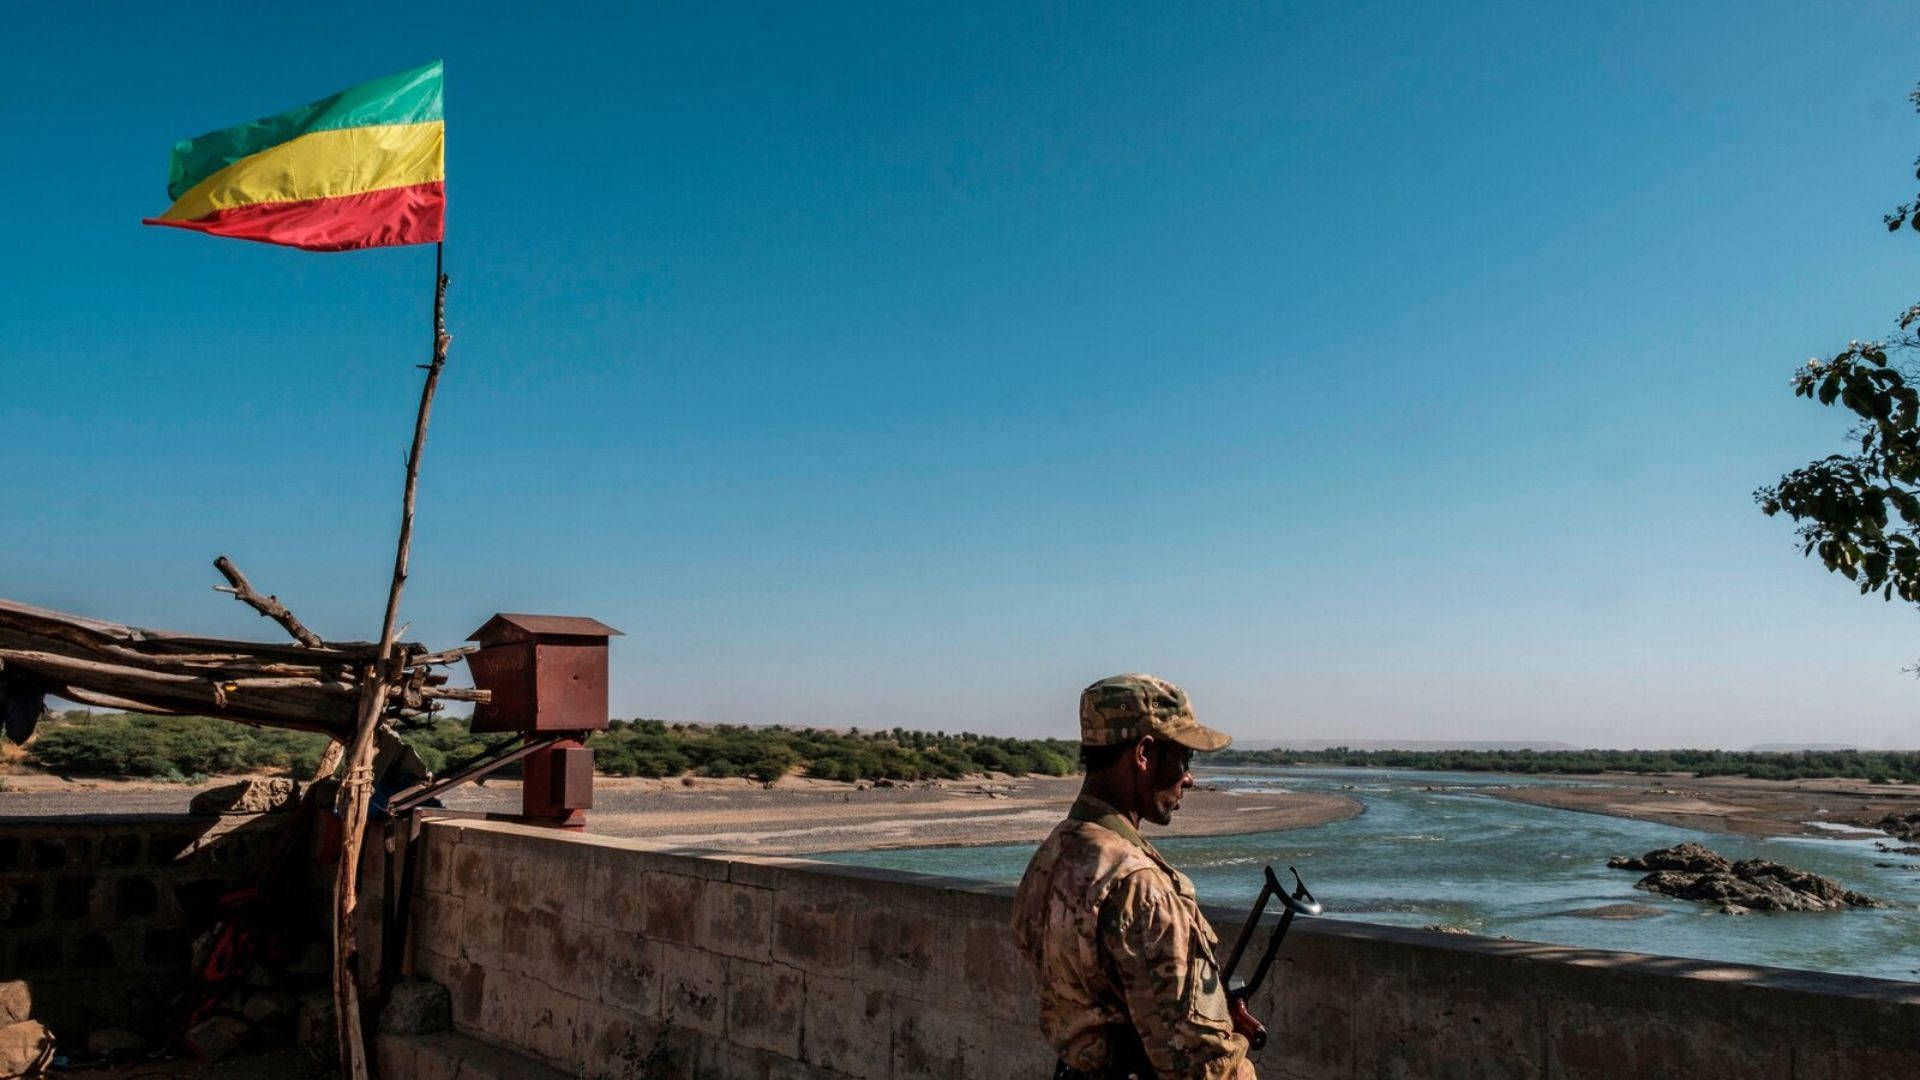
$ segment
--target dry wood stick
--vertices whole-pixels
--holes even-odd
[[[205,639],[189,639],[174,635],[156,636],[137,628],[108,624],[84,625],[78,618],[46,613],[53,617],[35,618],[8,612],[0,606],[0,637],[31,637],[61,642],[94,652],[122,650],[147,657],[189,660],[214,654],[204,649],[181,650],[184,643],[211,647],[225,655],[238,643]],[[373,646],[369,644],[344,644],[313,649],[298,645],[266,647],[264,651],[285,657],[287,653],[298,653],[304,661],[314,663],[364,661],[372,655]],[[247,652],[248,657],[259,656],[258,652]]]
[[[326,646],[321,638],[302,624],[275,595],[262,596],[255,591],[246,577],[226,555],[215,558],[214,565],[229,582],[230,588],[215,587],[221,591],[228,591],[237,599],[254,608],[260,615],[274,619],[300,644],[309,648],[322,648]]]
[[[37,650],[24,650],[0,647],[0,659],[12,659],[29,667],[48,671],[56,675],[88,677],[160,687],[195,688],[217,683],[229,686],[268,689],[308,689],[316,691],[352,694],[359,689],[353,683],[324,679],[319,676],[256,678],[250,672],[229,677],[223,669],[210,669],[193,672],[155,670],[133,664],[117,664]]]
[[[423,654],[412,658],[408,663],[408,667],[419,667],[449,665],[460,661],[479,650],[479,645],[467,645],[435,653]]]
[[[238,653],[173,654],[149,652],[120,646],[103,644],[83,649],[88,653],[157,670],[178,670],[192,672],[247,672],[312,676],[319,677],[343,665],[292,664],[275,661],[263,661]],[[0,641],[12,640],[12,636],[0,632]],[[45,640],[68,644],[59,638],[50,637]]]
[[[58,689],[57,695],[84,704],[127,711],[163,715],[184,715],[180,710],[161,707],[127,698],[101,693],[82,687],[67,685]]]
[[[329,740],[323,751],[319,762],[309,782],[330,778],[338,768],[345,752],[345,745],[336,740]]]
[[[391,664],[398,608],[407,575],[420,461],[435,392],[451,340],[445,329],[444,306],[448,277],[441,272],[441,247],[437,244],[433,355],[422,391],[406,470],[401,527],[377,657],[363,681],[357,727],[340,793],[343,840],[335,884],[333,992],[341,1045],[341,1059],[350,1080],[365,1080],[369,1077],[353,964],[356,947],[353,915],[357,900],[357,871],[372,784],[371,767],[376,742],[374,735],[390,689],[400,674]]]
[[[296,641],[309,648],[323,648],[326,643],[296,618],[287,607],[272,595],[263,598],[255,591],[246,577],[226,555],[216,557],[214,565],[229,582],[231,587],[220,590],[230,592],[239,600],[255,608],[262,616],[272,618],[283,626]],[[337,740],[330,740],[321,756],[320,763],[310,781],[326,778],[336,771],[344,749]]]
[[[473,688],[438,687],[428,686],[419,689],[419,696],[428,699],[439,699],[477,703],[491,703],[491,691]]]
[[[327,680],[315,678],[283,677],[254,677],[248,674],[235,677],[222,675],[215,679],[228,692],[243,689],[302,689],[315,688],[350,693],[359,689],[354,683],[342,680]]]

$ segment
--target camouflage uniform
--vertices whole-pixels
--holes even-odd
[[[1191,881],[1167,862],[1121,813],[1084,793],[1031,859],[1014,901],[1015,942],[1034,970],[1039,986],[1042,1031],[1067,1067],[1095,1077],[1123,1076],[1254,1080],[1245,1039],[1234,1031],[1215,955],[1217,939],[1200,910]],[[1089,687],[1082,699],[1082,743],[1109,746],[1150,734],[1218,750],[1228,737],[1197,724],[1183,692],[1161,680],[1135,675],[1106,680]]]

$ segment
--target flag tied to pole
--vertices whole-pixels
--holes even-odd
[[[168,192],[174,203],[163,215],[143,222],[318,251],[440,242],[444,234],[444,185],[443,64],[438,61],[413,70],[368,81],[306,106],[176,143],[171,157]]]

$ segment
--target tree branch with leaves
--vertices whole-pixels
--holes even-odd
[[[1755,498],[1766,515],[1786,514],[1796,522],[1804,556],[1818,556],[1827,569],[1853,581],[1863,595],[1878,591],[1884,599],[1920,603],[1920,389],[1915,385],[1920,379],[1920,303],[1900,315],[1895,335],[1884,341],[1855,341],[1829,359],[1811,358],[1790,379],[1795,395],[1829,406],[1839,405],[1853,414],[1856,422],[1846,437],[1857,452],[1830,455],[1786,474],[1775,484],[1756,489]],[[1900,206],[1884,218],[1890,231],[1908,224],[1920,232],[1920,200]],[[1920,88],[1911,97],[1920,110]]]

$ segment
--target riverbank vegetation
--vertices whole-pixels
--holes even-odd
[[[26,762],[49,771],[64,774],[134,777],[183,781],[211,775],[260,772],[311,775],[327,741],[323,735],[270,728],[259,728],[227,720],[193,716],[155,716],[129,713],[95,714],[79,710],[46,714],[27,749]]]
[[[1064,776],[1078,771],[1077,745],[1070,741],[892,729],[875,731],[681,724],[649,719],[617,720],[590,739],[597,771],[605,775],[647,777],[744,777],[765,781],[792,773],[836,781],[951,779],[995,773]],[[1920,784],[1920,752],[1837,750],[1774,752],[1702,750],[1504,750],[1410,751],[1336,749],[1227,751],[1199,759],[1205,766],[1343,766],[1441,771],[1584,775],[1605,772],[1731,776],[1784,780],[1833,777]],[[248,726],[219,718],[99,714],[77,710],[47,715],[26,754],[27,763],[56,773],[182,780],[211,775],[266,772],[310,776],[326,743],[321,735]],[[474,734],[462,718],[445,717],[401,734],[435,772],[477,756],[504,736]]]
[[[1224,751],[1207,759],[1210,763],[1227,766],[1339,766],[1444,771],[1579,775],[1615,772],[1642,774],[1691,774],[1698,777],[1739,776],[1771,780],[1850,778],[1882,783],[1920,781],[1920,751],[1811,750],[1774,752],[1706,750],[1478,750],[1432,751],[1356,750],[1340,747],[1318,750]]]
[[[597,770],[608,774],[659,777],[686,774],[717,777],[745,776],[760,780],[774,779],[797,768],[809,776],[832,780],[881,780],[953,779],[986,773],[1068,775],[1077,769],[1077,744],[1062,740],[1037,740],[958,733],[908,731],[902,728],[864,733],[855,728],[844,732],[806,728],[684,725],[644,719],[619,722],[592,739]]]
[[[1077,770],[1077,745],[1071,742],[894,729],[868,732],[725,725],[707,726],[638,719],[612,721],[609,730],[590,737],[597,771],[606,775],[652,777],[747,777],[765,782],[794,772],[830,781],[952,779],[989,773],[1067,775]],[[253,727],[217,718],[98,714],[77,710],[48,715],[27,752],[28,763],[56,773],[183,780],[209,775],[262,772],[310,776],[326,743],[323,735]],[[445,717],[402,734],[432,771],[478,756],[504,736],[473,734],[464,719]]]

